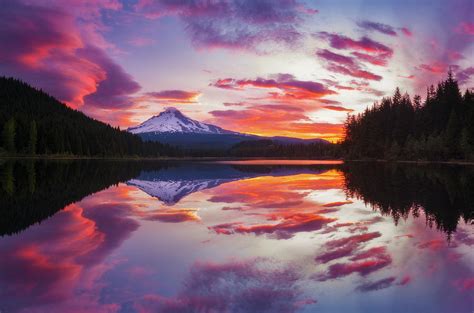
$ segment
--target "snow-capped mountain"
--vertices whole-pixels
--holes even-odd
[[[134,134],[153,133],[184,133],[207,134],[238,134],[238,133],[226,130],[214,125],[202,123],[192,119],[184,115],[176,108],[171,107],[147,120],[138,126],[129,128],[128,131]]]
[[[213,150],[220,149],[225,150],[243,141],[267,139],[273,140],[280,143],[287,144],[293,143],[302,144],[325,141],[321,139],[304,139],[285,137],[265,137],[226,130],[217,126],[200,122],[192,119],[181,113],[178,109],[170,107],[158,115],[154,116],[137,126],[128,128],[128,132],[136,134],[146,141],[155,141],[175,146],[186,149],[208,149]]]
[[[149,195],[157,198],[165,204],[168,205],[173,205],[175,204],[188,195],[205,189],[213,188],[223,183],[232,181],[236,179],[214,179],[192,180],[166,180],[162,181],[158,180],[152,181],[133,179],[127,182],[127,184],[138,188]]]

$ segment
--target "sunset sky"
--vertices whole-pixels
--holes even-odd
[[[348,113],[361,111],[381,97],[392,94],[396,86],[412,94],[418,93],[424,97],[426,86],[442,80],[450,65],[463,89],[474,86],[474,2],[470,0],[369,1],[237,0],[222,1],[176,0],[139,0],[131,1],[109,0],[3,0],[0,12],[0,75],[16,77],[44,90],[74,108],[102,121],[124,128],[140,123],[170,106],[176,107],[189,116],[231,130],[262,135],[279,135],[306,138],[319,137],[334,140],[341,136],[343,121]]]

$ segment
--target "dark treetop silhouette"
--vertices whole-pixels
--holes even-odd
[[[393,98],[384,98],[371,108],[367,108],[364,113],[353,116],[349,116],[345,124],[345,139],[342,146],[346,156],[353,159],[364,158],[393,159],[418,159],[437,160],[460,159],[474,159],[474,94],[467,89],[462,95],[457,82],[450,71],[448,77],[445,81],[439,83],[436,89],[433,85],[428,88],[425,101],[423,103],[419,95],[411,99],[408,94],[402,95],[397,87]]]

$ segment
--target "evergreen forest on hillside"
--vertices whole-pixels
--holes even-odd
[[[171,156],[176,153],[176,149],[159,143],[149,142],[143,142],[139,137],[91,118],[81,112],[72,109],[47,94],[28,85],[16,79],[0,77],[0,125],[1,137],[0,150],[3,149],[4,153],[24,155],[46,155],[57,154],[64,155],[112,157],[133,156],[140,156],[153,157],[166,155]]]
[[[411,97],[407,94],[402,94],[397,88],[392,98],[384,98],[361,114],[348,116],[345,125],[345,139],[342,144],[343,153],[347,159],[362,159],[366,158],[416,160],[451,160],[474,159],[474,95],[472,91],[461,92],[458,83],[450,72],[447,79],[439,83],[436,88],[432,85],[427,90],[426,98],[423,102],[420,96]]]

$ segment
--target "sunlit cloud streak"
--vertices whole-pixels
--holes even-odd
[[[150,92],[143,94],[145,95],[140,96],[135,99],[136,102],[156,102],[162,104],[190,104],[197,103],[198,97],[202,94],[197,91],[173,90],[164,90],[162,91]]]
[[[317,214],[305,213],[292,214],[294,215],[283,216],[281,222],[274,224],[258,224],[246,226],[242,224],[220,224],[209,228],[219,234],[223,234],[230,235],[236,233],[253,233],[256,235],[268,234],[273,236],[277,239],[291,239],[296,233],[303,232],[310,232],[319,230],[329,223],[330,223],[336,220],[333,218],[328,218]]]
[[[378,58],[390,59],[393,54],[393,50],[387,46],[381,43],[371,39],[367,37],[363,37],[358,40],[355,40],[349,37],[342,35],[324,32],[320,32],[319,36],[328,41],[331,47],[340,50],[349,50],[362,52],[368,54],[380,57]]]

